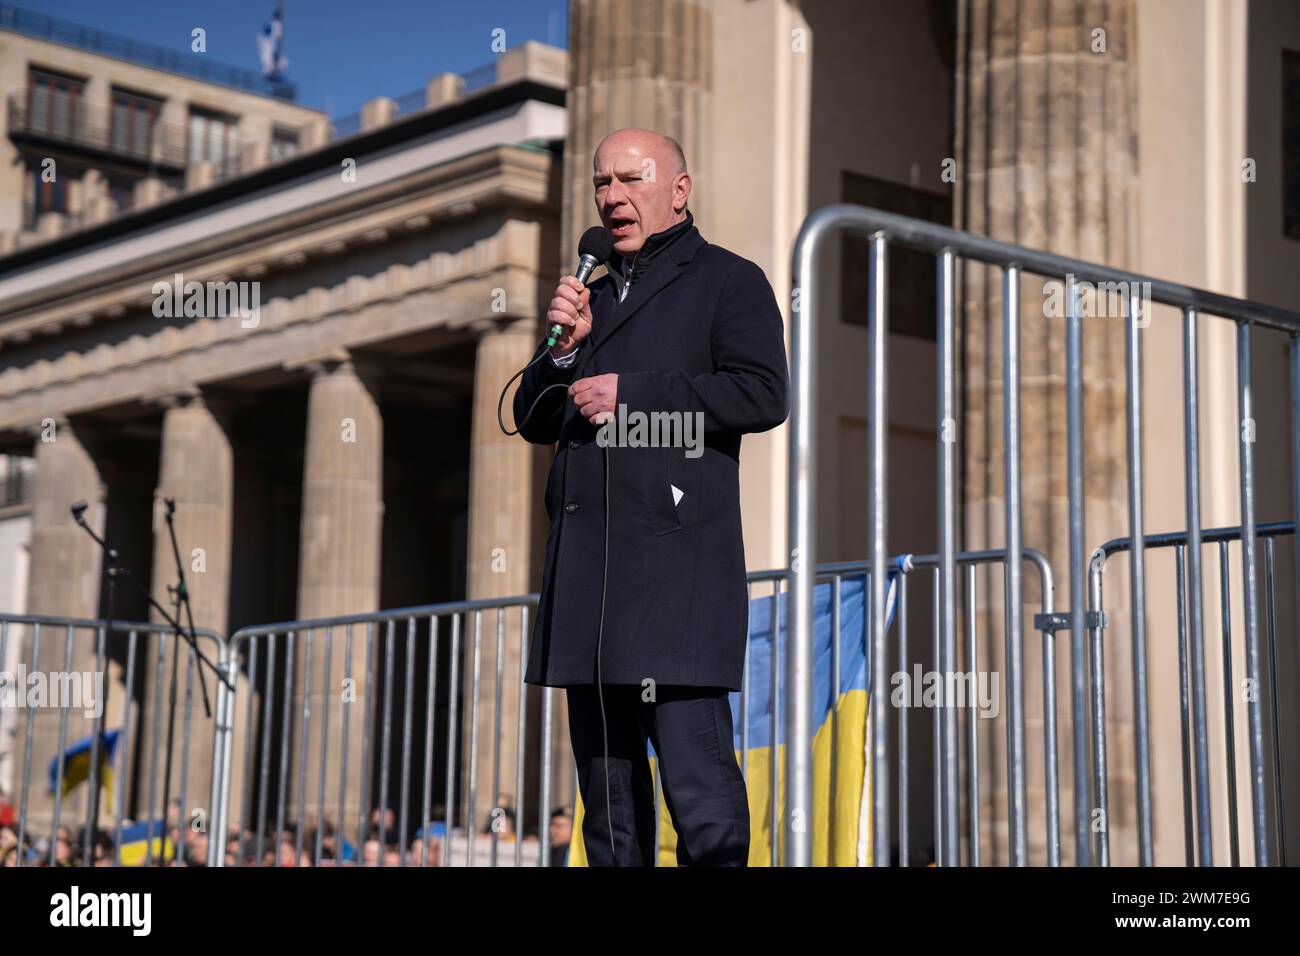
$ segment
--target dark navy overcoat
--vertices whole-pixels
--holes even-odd
[[[558,444],[544,493],[549,525],[539,603],[526,672],[528,683],[559,686],[595,683],[605,541],[605,488],[609,494],[608,578],[599,674],[605,683],[740,687],[747,630],[746,572],[741,527],[739,461],[742,434],[776,428],[788,415],[788,373],[783,320],[770,284],[757,264],[705,241],[688,213],[686,220],[648,238],[633,262],[630,289],[620,303],[624,264],[616,253],[607,274],[591,284],[592,329],[571,369],[560,368],[546,355],[527,369],[513,403],[517,422],[548,385],[612,372],[618,374],[617,400],[634,424],[633,413],[699,413],[703,428],[702,455],[682,447],[600,447],[596,432],[559,387],[545,394],[520,433],[531,443]]]

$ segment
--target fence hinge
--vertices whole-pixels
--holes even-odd
[[[1037,613],[1034,617],[1034,629],[1043,632],[1055,632],[1061,630],[1068,630],[1071,625],[1071,613],[1066,611],[1047,613]],[[1105,611],[1087,611],[1084,615],[1084,627],[1090,630],[1099,626],[1104,630],[1108,625]]]

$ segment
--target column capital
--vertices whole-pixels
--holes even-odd
[[[74,418],[61,411],[43,416],[39,419],[20,426],[18,430],[38,443],[51,441],[45,436],[68,432],[76,436],[77,441],[90,450],[96,441],[103,438],[107,431],[105,426],[80,417]]]
[[[368,388],[374,391],[386,376],[386,369],[382,362],[371,356],[358,354],[345,349],[339,348],[284,365],[286,370],[305,371],[311,380],[340,373],[355,375]]]
[[[480,339],[491,335],[504,334],[515,335],[525,335],[532,338],[539,336],[539,326],[538,319],[534,317],[504,317],[498,318],[485,316],[471,321],[466,328]]]

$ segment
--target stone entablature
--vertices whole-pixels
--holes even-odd
[[[540,240],[538,223],[512,218],[511,208],[540,207],[554,201],[553,157],[544,151],[500,146],[371,190],[355,191],[309,210],[265,233],[257,227],[208,238],[201,245],[213,248],[159,251],[129,277],[86,297],[62,288],[45,293],[46,305],[35,305],[0,326],[0,421],[0,430],[30,425],[43,417],[150,399],[158,394],[266,370],[301,365],[302,357],[356,347],[430,329],[476,329],[481,323],[537,316],[535,273]],[[177,271],[189,282],[259,281],[263,290],[257,322],[237,316],[189,318],[179,325],[153,315],[154,283],[171,283]],[[289,295],[277,294],[276,286],[302,286],[302,271],[319,262],[328,274],[330,260],[349,250],[409,239],[433,250],[409,262],[395,262],[367,276],[340,269],[329,281]],[[139,332],[104,342],[127,322]]]

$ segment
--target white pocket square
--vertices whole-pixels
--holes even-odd
[[[683,491],[675,486],[670,484],[670,486],[674,499],[674,506],[677,506],[684,495]]]

